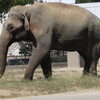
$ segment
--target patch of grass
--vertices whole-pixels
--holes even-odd
[[[8,80],[2,79],[0,82],[0,89],[18,90],[18,91],[22,90],[27,91],[36,91],[40,93],[44,92],[44,91],[48,94],[61,92],[76,91],[77,88],[85,89],[90,88],[96,88],[100,87],[100,80],[99,78],[89,77],[79,78],[81,77],[73,77],[62,75],[58,76],[60,75],[56,76],[54,76],[54,77],[47,80],[43,79],[45,78],[39,79],[37,79],[30,82],[13,79],[14,80]]]
[[[77,81],[77,86],[83,88],[88,88],[86,89],[93,88],[99,88],[100,86],[100,78],[89,76],[81,78]]]
[[[47,80],[42,77],[43,78],[37,78],[34,80],[30,82],[31,81],[22,81],[22,77],[18,79],[17,76],[17,75],[21,75],[21,77],[23,73],[21,71],[15,72],[14,73],[11,71],[7,72],[4,76],[0,81],[0,89],[3,90],[8,90],[12,91],[11,95],[13,96],[11,97],[20,96],[23,94],[19,92],[23,91],[23,93],[24,91],[23,96],[25,92],[25,95],[30,95],[28,94],[33,95],[46,94],[59,93],[64,92],[75,91],[82,89],[92,89],[96,88],[95,89],[100,87],[100,78],[93,77],[89,76],[91,77],[80,77],[80,75],[74,76],[74,74],[73,75],[69,75],[66,73],[62,74],[58,75],[60,74],[53,75],[53,77],[49,79],[47,79]],[[40,74],[40,70],[39,72],[36,72],[36,76],[35,77],[41,76],[41,75],[43,76],[41,72]],[[75,70],[75,73],[73,70],[73,73],[77,74],[78,74]],[[2,98],[5,96],[0,96],[0,98]],[[15,91],[14,93],[12,92]]]
[[[5,98],[5,96],[0,96],[0,98]]]

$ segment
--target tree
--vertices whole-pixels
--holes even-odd
[[[51,58],[51,61],[54,62],[67,62],[67,55],[66,57],[67,51],[55,50],[51,50],[50,54]]]
[[[33,49],[33,43],[29,41],[25,42],[26,41],[23,41],[19,43],[20,48],[19,49],[19,54],[24,55],[26,57],[27,56],[31,56],[31,53]]]
[[[9,10],[12,6],[19,5],[32,4],[34,3],[34,0],[0,0],[0,21],[1,23],[3,18],[4,20],[5,16],[5,15]]]
[[[100,2],[100,0],[76,0],[76,3],[82,3],[93,2]]]

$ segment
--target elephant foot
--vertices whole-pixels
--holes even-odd
[[[93,67],[91,67],[89,71],[90,75],[93,76],[97,76],[97,69]]]
[[[49,79],[53,76],[45,76],[45,79]]]
[[[92,73],[94,72],[88,74],[91,76],[96,77],[97,77],[97,73]]]
[[[24,75],[24,80],[30,81],[33,80],[33,72],[31,72],[29,68],[27,68]]]
[[[25,75],[23,80],[29,81],[33,80],[33,75]]]
[[[84,72],[86,73],[83,73],[82,77],[89,76],[96,77],[97,75],[97,73],[89,72],[91,73]]]
[[[87,76],[89,76],[89,72],[84,70],[82,76],[82,77]]]
[[[49,73],[44,75],[46,80],[47,79],[48,79],[52,77],[52,73]]]
[[[26,81],[32,81],[33,79],[32,78],[28,78],[24,77],[22,81],[26,82],[24,81],[28,82]]]
[[[33,80],[23,78],[22,81],[23,82],[27,82],[25,83],[30,82]]]
[[[97,71],[90,69],[89,74],[92,76],[97,76]]]
[[[82,74],[82,78],[89,77],[89,73],[85,74]]]

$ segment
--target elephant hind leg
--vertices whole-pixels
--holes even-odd
[[[48,78],[52,76],[52,72],[51,63],[50,53],[41,63],[42,71],[43,69],[43,73],[46,79],[47,78]]]
[[[79,52],[79,54],[83,57],[84,61],[84,64],[83,75],[88,75],[89,73],[89,68],[92,62],[90,59],[92,58],[88,58],[84,52]]]
[[[92,63],[92,58],[90,56],[88,59],[88,57],[84,59],[85,63],[83,73],[83,75],[89,75],[89,70]]]
[[[84,75],[87,74],[94,76],[98,75],[97,74],[97,61],[99,60],[92,58],[94,59],[91,58],[87,58],[89,59],[86,59],[84,68],[83,73]]]
[[[92,58],[93,57],[89,55],[91,55],[90,53],[87,57],[87,54],[82,52],[79,52],[79,54],[83,57],[84,61],[84,64],[83,75],[89,75],[89,71],[93,61]]]
[[[89,75],[89,74],[93,76],[96,76],[97,74],[97,63],[98,59],[95,59],[91,57],[88,58],[88,57],[84,59],[85,63],[83,73],[83,75]]]
[[[90,67],[90,71],[89,69],[90,74],[95,75],[97,75],[97,63],[100,55],[99,50],[100,52],[100,43],[96,43],[94,47],[93,48],[93,54],[92,52],[93,56],[93,60],[92,63]]]
[[[97,75],[97,64],[100,54],[99,56],[99,52],[100,48],[99,50],[99,44],[96,44],[93,48],[91,52],[86,53],[85,51],[85,53],[81,52],[79,52],[80,54],[84,59],[85,65],[84,66],[83,75],[90,74],[94,76]]]
[[[97,74],[97,61],[99,60],[94,59],[90,67],[89,72],[92,76],[96,76]]]

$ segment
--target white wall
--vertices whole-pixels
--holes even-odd
[[[88,10],[94,14],[98,17],[100,18],[100,2],[96,3],[87,3],[75,4],[77,5],[84,8]]]
[[[48,2],[59,2],[61,0],[43,0],[45,3],[45,1]]]
[[[61,0],[61,2],[69,4],[74,4],[75,2],[75,0]]]
[[[87,9],[93,13],[98,17],[100,18],[100,2],[96,2],[98,3],[86,3],[74,4],[77,5],[86,9]],[[60,2],[61,1],[62,3],[73,4],[75,3],[75,0],[42,0],[45,2],[45,1],[48,2]]]
[[[45,1],[48,2],[61,2],[70,4],[74,4],[75,2],[75,0],[43,0],[45,3]]]

